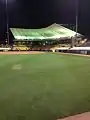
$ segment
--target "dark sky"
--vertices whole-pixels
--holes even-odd
[[[77,0],[8,0],[9,16],[9,27],[32,28],[37,28],[46,27],[54,23],[63,24],[71,24],[69,23],[75,24],[75,1]],[[90,36],[90,0],[79,0],[79,32],[85,35]],[[4,1],[6,0],[0,0],[0,38],[2,41],[5,37],[6,25],[5,8],[5,5]]]

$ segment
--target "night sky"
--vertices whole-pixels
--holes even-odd
[[[9,18],[9,27],[30,28],[37,28],[46,27],[54,23],[61,24],[75,24],[75,0],[8,0]],[[79,32],[87,36],[90,36],[90,0],[79,0]],[[5,4],[5,0],[0,0],[0,40],[4,40],[5,39],[6,23]]]

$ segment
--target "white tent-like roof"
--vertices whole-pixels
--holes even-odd
[[[42,40],[47,39],[45,40],[52,39],[53,40],[58,39],[75,37],[76,33],[76,32],[64,27],[60,25],[55,23],[55,24],[52,25],[48,27],[39,29],[28,29],[14,28],[10,28],[11,31],[16,41],[21,40],[26,40],[28,41],[33,40],[31,41],[38,40]],[[77,33],[77,36],[81,36],[81,34]]]

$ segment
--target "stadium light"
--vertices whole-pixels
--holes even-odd
[[[6,40],[9,46],[9,23],[8,10],[8,0],[5,0],[6,12]]]

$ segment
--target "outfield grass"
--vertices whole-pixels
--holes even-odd
[[[85,57],[66,55],[53,54],[49,53],[50,54],[30,55],[0,55],[0,120],[55,120],[58,118],[66,116],[73,115],[77,113],[81,113],[85,111],[85,112],[90,110],[90,59],[89,57]],[[20,69],[18,69],[16,65],[19,65]]]

